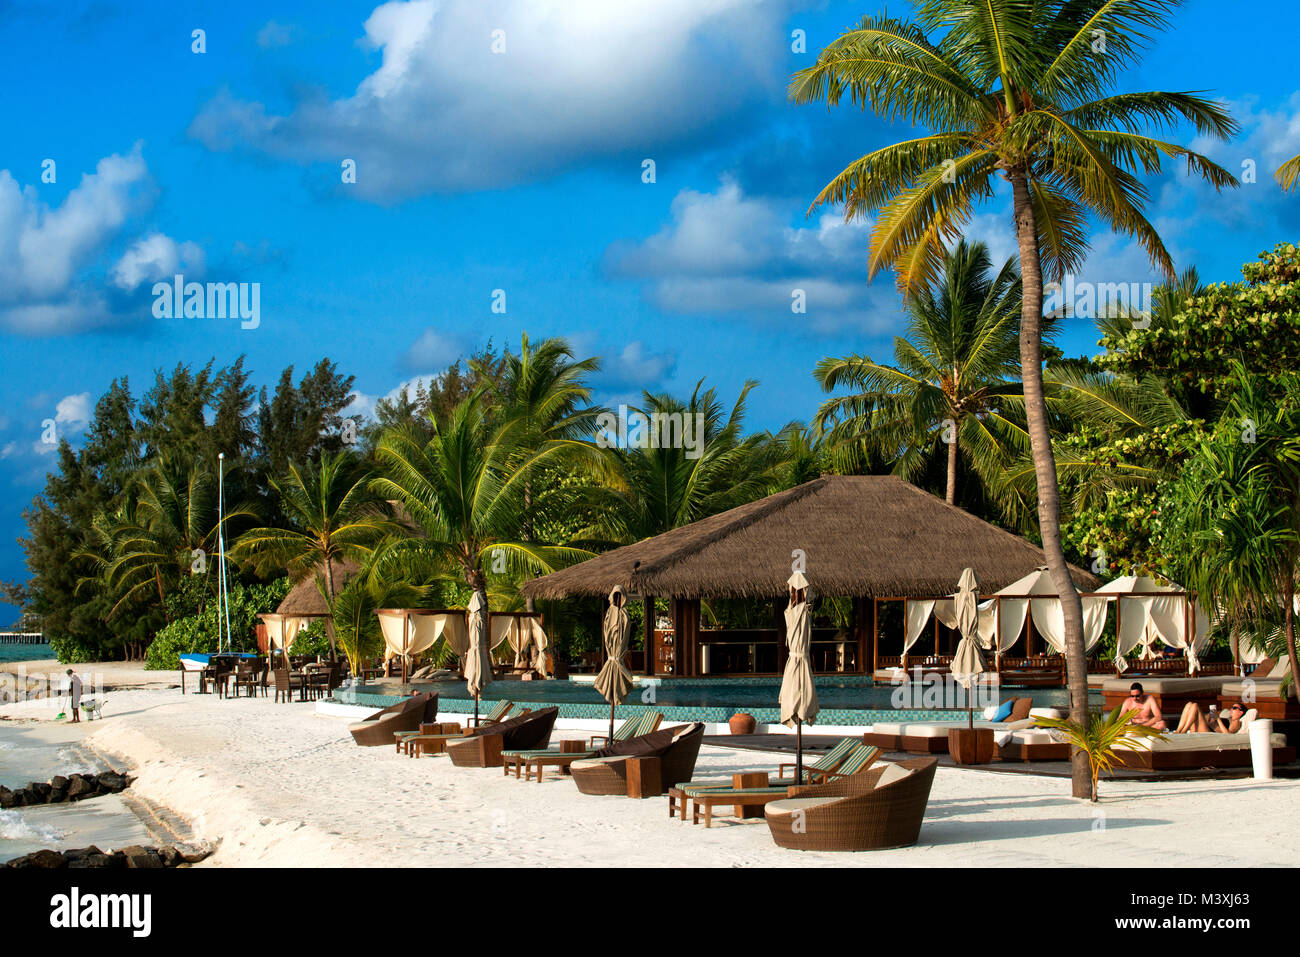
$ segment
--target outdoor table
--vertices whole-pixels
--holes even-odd
[[[761,788],[770,787],[769,773],[765,772],[744,772],[732,774],[732,784],[734,789]],[[766,809],[761,805],[736,804],[733,809],[736,817],[744,819],[763,817]]]

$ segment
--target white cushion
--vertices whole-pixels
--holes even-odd
[[[625,761],[628,755],[611,755],[601,757],[585,759],[572,762],[570,768],[579,770],[588,769],[615,762]]]
[[[1025,729],[1014,733],[1013,736],[1018,743],[1025,744],[1049,744],[1056,743],[1049,731],[1045,729]]]
[[[791,798],[770,802],[765,805],[765,809],[768,816],[793,814],[796,810],[804,810],[840,800],[838,797],[813,797],[811,798]]]
[[[1034,718],[1041,717],[1056,719],[1063,719],[1067,717],[1067,712],[1061,709],[1053,708],[1034,708],[1029,711],[1029,716]]]
[[[1137,676],[1131,677],[1109,678],[1102,683],[1102,692],[1107,693],[1128,692],[1133,682],[1142,685],[1144,693],[1160,695],[1165,694],[1176,694],[1209,691],[1218,691],[1231,679],[1227,676],[1199,677],[1195,678],[1181,677],[1166,677]]]
[[[1016,732],[1009,730],[995,733],[994,741],[996,746],[1001,747],[1005,745],[1011,741]]]
[[[904,768],[897,764],[887,764],[883,772],[876,781],[875,786],[878,789],[906,777],[913,772],[909,769]]]
[[[983,720],[992,721],[1000,706],[997,704],[992,704],[983,709],[982,714]]]

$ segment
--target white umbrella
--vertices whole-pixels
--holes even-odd
[[[492,680],[492,671],[490,643],[487,639],[487,623],[486,618],[487,604],[486,597],[482,592],[475,590],[468,606],[468,626],[469,646],[464,668],[468,691],[474,697],[475,703],[474,723],[478,725],[478,706],[481,692]]]
[[[603,639],[606,659],[595,681],[595,688],[610,704],[610,719],[609,742],[613,744],[615,705],[622,702],[633,685],[633,678],[622,662],[629,646],[630,622],[625,608],[626,600],[622,588],[616,584],[609,595],[610,604],[603,621]]]
[[[780,691],[780,719],[785,725],[796,729],[796,784],[802,784],[802,727],[804,723],[812,723],[820,711],[809,659],[812,629],[811,612],[808,601],[808,581],[802,572],[796,572],[789,578],[790,594],[785,616],[788,656]]]
[[[952,678],[967,689],[968,715],[969,726],[973,729],[973,709],[971,687],[977,676],[985,672],[986,666],[979,640],[978,625],[978,584],[974,571],[968,567],[962,573],[959,580],[959,588],[954,598],[955,614],[958,629],[962,637],[950,666]]]

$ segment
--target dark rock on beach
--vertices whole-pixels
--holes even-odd
[[[118,793],[125,789],[128,785],[128,780],[126,776],[115,772],[103,772],[97,776],[97,782],[99,789],[107,793]]]
[[[83,775],[74,773],[68,786],[68,800],[75,800],[92,795],[96,793],[96,786],[94,782]]]
[[[15,806],[14,792],[10,789],[0,785],[0,809],[10,809]]]

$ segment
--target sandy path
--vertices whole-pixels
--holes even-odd
[[[1300,810],[1300,782],[1209,781],[1105,783],[1100,807],[1072,801],[1062,779],[940,768],[918,847],[869,854],[839,855],[790,852],[774,847],[763,820],[718,823],[710,830],[668,819],[665,798],[641,801],[580,795],[567,777],[537,784],[504,777],[499,770],[457,769],[441,758],[410,760],[386,748],[357,748],[346,732],[346,721],[316,715],[311,704],[276,705],[269,699],[225,700],[160,691],[119,692],[107,720],[82,727],[89,746],[121,758],[136,769],[138,792],[190,819],[198,836],[224,841],[211,863],[221,865],[475,865],[787,866],[850,865],[871,866],[1292,866],[1300,856],[1300,835],[1286,823]],[[774,769],[778,756],[705,746],[695,776],[720,776],[736,769]]]

